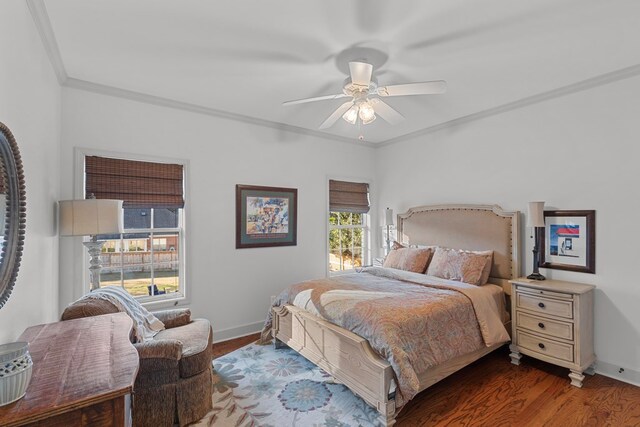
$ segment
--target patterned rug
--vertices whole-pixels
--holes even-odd
[[[251,344],[214,360],[214,391],[212,396],[213,410],[194,426],[264,426],[337,427],[378,426],[378,412],[342,385],[334,383],[331,376],[289,348],[275,349],[272,345],[264,346]]]

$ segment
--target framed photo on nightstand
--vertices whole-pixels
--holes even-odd
[[[539,267],[589,273],[595,273],[595,210],[560,210],[556,211],[544,211],[545,227],[539,229],[539,238],[541,249]]]

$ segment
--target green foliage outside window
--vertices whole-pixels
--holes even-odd
[[[364,224],[363,214],[358,213],[340,212],[331,212],[329,218],[330,225],[339,227],[330,229],[329,241],[330,255],[330,269],[333,271],[352,269],[356,267],[362,266],[364,240],[364,229],[361,228]],[[338,226],[345,226],[349,228],[342,228]]]

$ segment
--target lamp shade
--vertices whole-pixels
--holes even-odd
[[[386,209],[385,225],[394,225],[394,220],[393,209],[387,208]]]
[[[527,227],[545,227],[544,216],[544,204],[543,200],[538,202],[528,202],[528,208]]]
[[[59,202],[59,228],[61,236],[82,236],[104,234],[112,234],[121,233],[123,229],[123,213],[121,200],[93,199],[85,199],[83,200],[68,200]]]

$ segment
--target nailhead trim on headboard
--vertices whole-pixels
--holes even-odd
[[[435,205],[433,206],[421,206],[408,209],[406,213],[398,215],[398,225],[405,221],[415,214],[427,212],[450,211],[467,211],[490,212],[499,217],[509,222],[509,248],[511,255],[508,259],[512,279],[520,274],[516,269],[519,265],[519,242],[516,241],[516,235],[514,235],[514,228],[519,236],[519,229],[518,225],[519,219],[519,211],[510,212],[504,211],[500,206],[496,205]],[[397,231],[402,231],[400,226]]]

